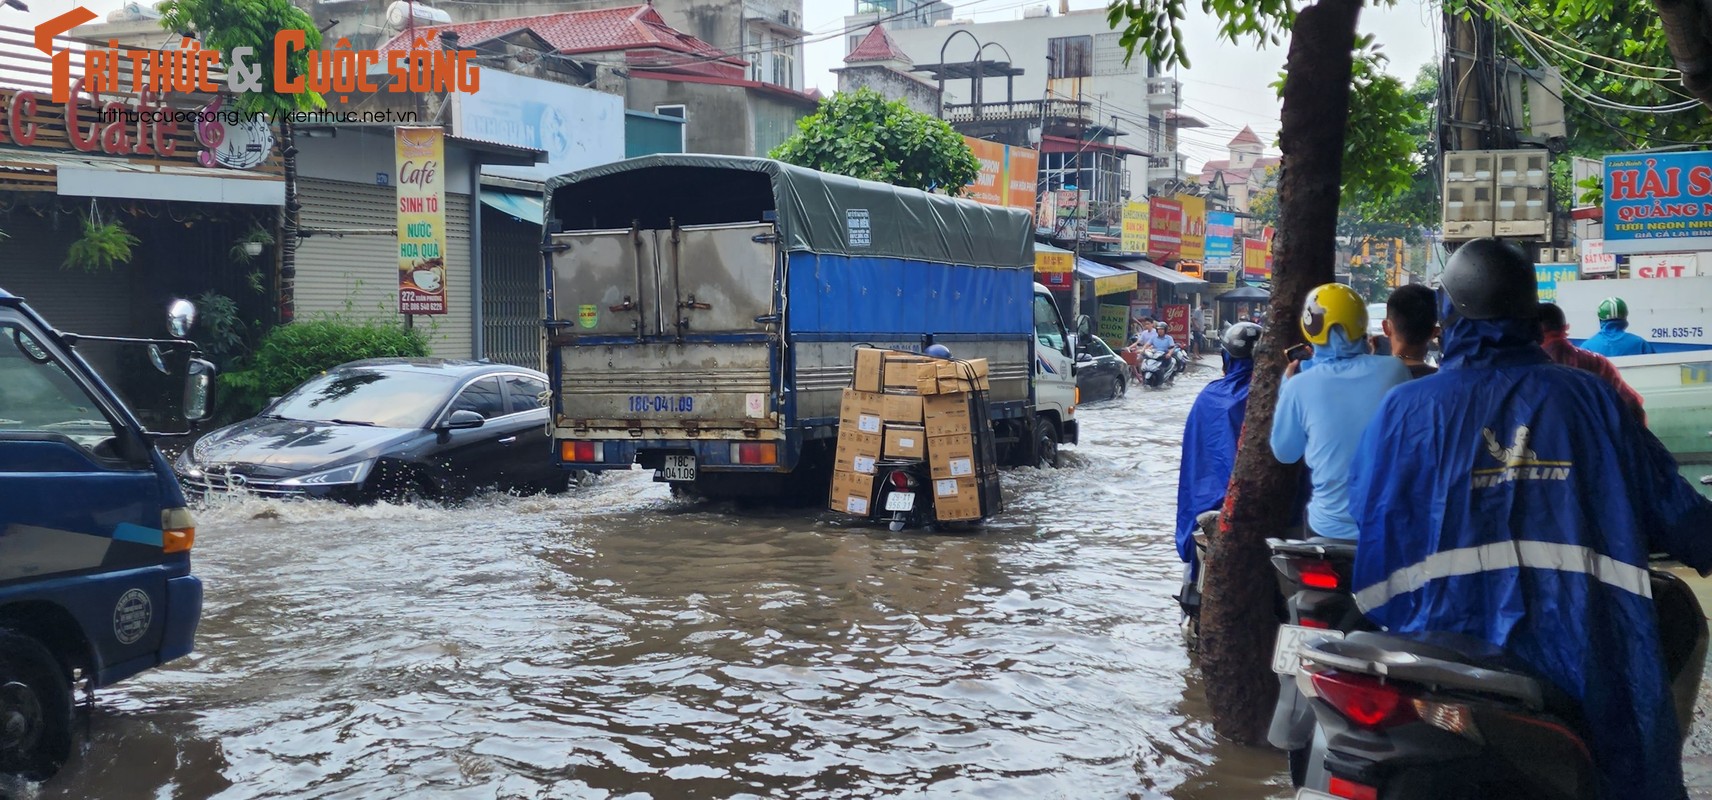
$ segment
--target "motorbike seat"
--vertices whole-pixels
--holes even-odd
[[[1326,665],[1371,674],[1389,679],[1519,703],[1532,711],[1546,711],[1571,721],[1580,719],[1580,706],[1572,697],[1540,677],[1519,660],[1487,642],[1464,635],[1444,633],[1396,634],[1381,632],[1352,632],[1342,641],[1323,642],[1315,646],[1331,652],[1341,663]]]

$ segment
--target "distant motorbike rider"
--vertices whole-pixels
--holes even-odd
[[[1582,344],[1582,348],[1606,357],[1647,354],[1658,352],[1647,340],[1635,334],[1627,332],[1629,311],[1626,302],[1618,297],[1608,297],[1599,304],[1597,312],[1601,330]]]
[[[1165,377],[1169,378],[1186,368],[1187,357],[1169,333],[1168,323],[1159,320],[1156,324],[1155,330],[1156,334],[1150,342],[1142,346],[1143,356],[1147,355],[1149,349],[1165,358],[1167,371]]]
[[[1261,326],[1239,321],[1225,330],[1221,337],[1225,375],[1206,386],[1197,397],[1188,415],[1183,436],[1177,498],[1176,537],[1179,556],[1186,564],[1186,584],[1193,585],[1197,568],[1193,538],[1197,517],[1204,512],[1222,508],[1236,457],[1254,365],[1254,348],[1262,333]]]
[[[1358,536],[1348,497],[1349,468],[1363,429],[1389,390],[1412,379],[1408,369],[1399,359],[1370,354],[1366,337],[1368,322],[1365,301],[1348,286],[1334,283],[1320,286],[1308,292],[1301,318],[1302,330],[1315,352],[1300,373],[1286,379],[1280,389],[1269,442],[1275,458],[1284,463],[1305,462],[1311,474],[1312,492],[1307,504],[1307,535],[1352,540]]]
[[[1479,239],[1462,246],[1446,265],[1440,295],[1444,360],[1437,376],[1391,390],[1364,434],[1351,470],[1351,503],[1361,531],[1353,580],[1357,603],[1372,621],[1398,633],[1445,632],[1474,636],[1506,649],[1580,703],[1603,798],[1683,799],[1681,744],[1650,591],[1648,554],[1663,549],[1706,576],[1712,569],[1712,505],[1683,480],[1665,446],[1623,407],[1617,393],[1593,374],[1552,364],[1539,345],[1537,287],[1533,263],[1517,246],[1496,239]]]

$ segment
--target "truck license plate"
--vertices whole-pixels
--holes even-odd
[[[905,512],[913,510],[915,495],[914,493],[899,492],[894,492],[888,495],[885,505],[885,510],[890,511],[901,511]]]
[[[696,461],[694,455],[666,455],[663,465],[657,472],[657,477],[669,482],[692,482],[696,480]]]
[[[1280,626],[1276,642],[1272,665],[1274,673],[1285,675],[1295,675],[1300,669],[1300,649],[1305,641],[1323,639],[1343,639],[1344,635],[1343,631],[1286,624]]]

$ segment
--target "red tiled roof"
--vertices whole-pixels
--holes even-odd
[[[551,45],[557,53],[569,55],[647,49],[660,51],[687,62],[702,64],[717,62],[740,66],[747,63],[693,36],[669,27],[650,4],[627,7],[587,10],[417,28],[415,38],[437,48],[442,32],[456,32],[460,47],[471,48],[519,31],[528,30]],[[406,30],[379,47],[382,53],[411,49],[411,33]]]
[[[892,61],[902,61],[906,63],[913,63],[909,57],[898,49],[881,24],[876,24],[851,53],[843,59],[846,64]]]
[[[1242,144],[1247,144],[1264,146],[1264,142],[1255,133],[1250,126],[1245,126],[1242,130],[1229,144],[1233,145]]]

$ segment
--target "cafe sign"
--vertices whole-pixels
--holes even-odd
[[[436,127],[399,127],[395,129],[398,269],[400,313],[408,315],[446,315],[447,270],[444,256],[446,243],[444,202],[446,185],[443,129]]]
[[[249,169],[260,166],[274,155],[274,141],[264,118],[246,117],[230,109],[221,109],[219,99],[199,108],[176,107],[169,101],[173,96],[145,90],[134,96],[102,95],[89,90],[83,80],[74,80],[69,103],[55,102],[48,93],[22,89],[0,89],[0,147],[62,151],[201,166]]]

